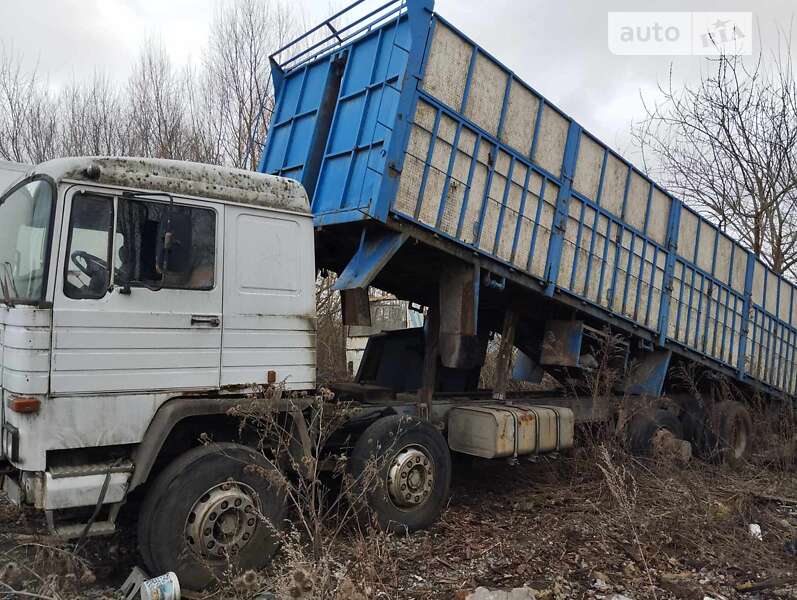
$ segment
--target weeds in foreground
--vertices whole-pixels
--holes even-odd
[[[600,461],[598,465],[622,518],[632,534],[637,551],[649,582],[652,598],[657,598],[655,586],[640,538],[634,517],[638,493],[637,484],[633,476],[625,466],[614,463],[607,448],[603,446],[600,451]]]
[[[360,473],[350,473],[346,450],[348,441],[330,445],[330,437],[339,434],[349,420],[358,416],[358,411],[343,403],[331,404],[329,395],[324,394],[307,405],[294,404],[287,412],[276,413],[270,408],[276,400],[286,400],[290,406],[293,400],[283,395],[284,387],[276,386],[264,391],[264,401],[236,408],[234,414],[241,418],[241,428],[256,432],[260,451],[272,469],[263,474],[283,493],[290,508],[290,515],[284,530],[274,528],[281,543],[281,552],[269,571],[267,580],[254,574],[238,574],[231,568],[220,583],[243,598],[254,587],[266,588],[280,598],[326,599],[355,600],[369,598],[378,590],[383,598],[391,598],[389,590],[394,589],[390,535],[373,528],[365,497],[383,484],[381,477],[382,459],[373,458]],[[328,452],[328,447],[340,447],[340,452]],[[384,449],[383,456],[391,454],[389,447]]]
[[[0,598],[12,597],[25,597],[52,600],[63,600],[83,597],[84,589],[95,583],[96,578],[87,560],[70,551],[57,546],[38,542],[26,542],[13,545],[0,553]]]

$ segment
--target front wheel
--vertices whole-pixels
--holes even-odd
[[[352,495],[356,504],[366,504],[381,529],[396,532],[410,532],[429,527],[438,519],[449,497],[451,473],[451,456],[445,439],[437,429],[426,421],[395,415],[382,418],[368,427],[359,438],[352,454],[349,472],[354,480]]]
[[[184,588],[201,591],[231,565],[240,569],[258,569],[265,565],[278,548],[278,532],[282,524],[287,506],[276,471],[263,456],[248,447],[230,442],[193,448],[178,458],[163,470],[150,487],[139,514],[138,533],[139,549],[148,568],[155,574],[174,571]]]

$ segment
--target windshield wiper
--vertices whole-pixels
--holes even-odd
[[[13,279],[13,267],[9,261],[5,261],[2,263],[3,271],[0,275],[0,291],[2,291],[4,303],[8,306],[12,308],[16,305],[13,300],[14,297],[18,297],[18,295],[15,283]]]

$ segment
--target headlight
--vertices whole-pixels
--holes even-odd
[[[19,429],[8,423],[3,424],[3,454],[5,458],[13,462],[19,461]]]

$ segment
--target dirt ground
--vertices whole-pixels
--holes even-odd
[[[429,530],[408,536],[384,536],[366,552],[344,536],[334,544],[341,565],[359,573],[357,583],[362,593],[350,598],[464,599],[477,586],[507,589],[524,586],[535,589],[537,598],[556,600],[568,598],[657,598],[714,599],[797,598],[797,478],[792,474],[751,465],[739,471],[696,463],[686,467],[644,461],[592,450],[565,457],[552,457],[512,464],[496,461],[458,461],[455,465],[451,501],[440,522]],[[133,537],[122,532],[110,539],[90,540],[75,553],[70,545],[53,546],[44,536],[43,521],[34,513],[20,512],[5,503],[0,506],[0,598],[9,598],[8,587],[31,590],[48,598],[111,598],[137,559]],[[246,597],[221,590],[214,598]],[[749,532],[750,523],[761,528],[760,540]]]

